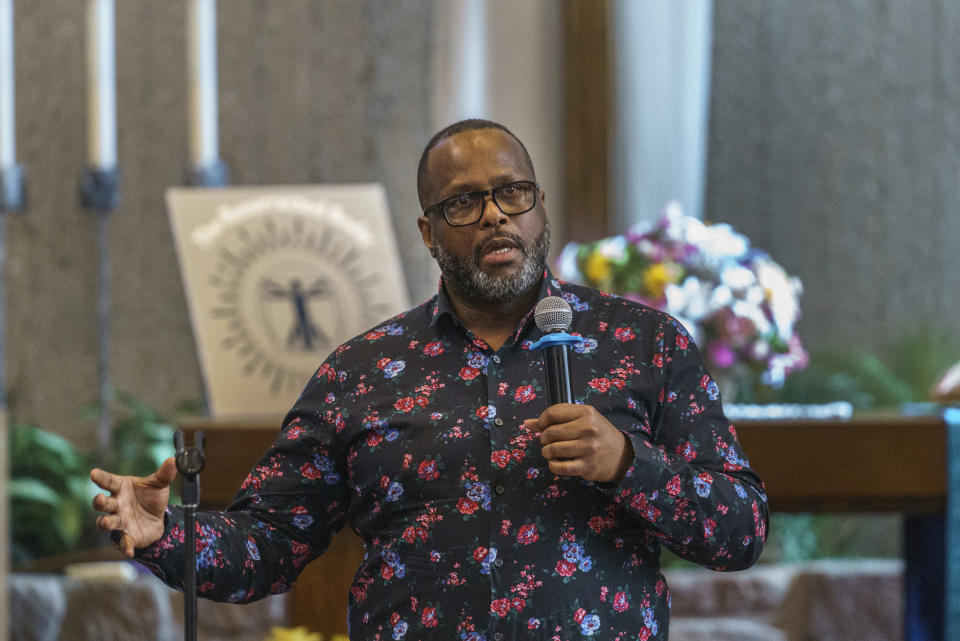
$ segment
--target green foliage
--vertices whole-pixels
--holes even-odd
[[[937,377],[960,359],[960,340],[945,329],[922,327],[894,343],[885,355],[879,356],[861,351],[818,351],[811,354],[810,364],[803,370],[791,374],[773,401],[785,403],[824,403],[836,401],[849,401],[857,411],[899,407],[903,403],[925,401]]]
[[[118,391],[116,396],[120,411],[113,424],[110,455],[111,460],[107,462],[112,472],[123,475],[135,475],[140,476],[153,473],[166,458],[174,455],[173,437],[175,430],[157,411],[128,393]]]
[[[762,560],[767,563],[794,562],[825,558],[896,558],[902,554],[902,519],[899,515],[883,514],[796,514],[772,513],[770,523],[769,536]]]
[[[153,473],[164,459],[174,455],[173,439],[174,429],[158,412],[130,394],[118,391],[116,417],[112,429],[110,450],[100,455],[85,456],[66,439],[32,425],[12,424],[9,430],[10,474],[11,479],[8,489],[11,510],[12,562],[16,564],[34,558],[73,551],[93,542],[96,532],[93,527],[95,516],[91,503],[98,490],[89,478],[89,470],[96,465],[123,475],[145,476]],[[83,413],[89,418],[96,416],[97,406],[90,406]],[[178,501],[172,486],[171,501]]]
[[[93,495],[88,489],[86,477],[88,470],[87,461],[70,443],[61,437],[30,425],[12,424],[9,430],[10,480],[8,492],[10,502],[12,539],[12,559],[14,563],[74,548],[80,539],[89,511],[87,507]]]
[[[877,357],[863,352],[816,352],[811,355],[810,365],[803,370],[796,372],[789,377],[778,395],[780,402],[789,403],[849,401],[857,410],[867,410],[895,406],[914,399],[910,387]]]

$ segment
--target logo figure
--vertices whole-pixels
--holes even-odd
[[[305,290],[299,278],[290,278],[289,287],[284,287],[268,278],[262,279],[260,286],[263,298],[278,300],[289,300],[293,308],[293,324],[287,336],[286,345],[288,349],[307,351],[313,351],[315,343],[328,344],[332,341],[311,319],[309,303],[312,299],[331,299],[331,292],[326,279],[321,277],[315,281]]]

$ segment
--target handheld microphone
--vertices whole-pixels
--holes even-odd
[[[572,399],[569,359],[569,347],[582,342],[583,338],[571,336],[568,332],[573,319],[572,309],[562,297],[550,296],[540,300],[536,306],[534,316],[537,326],[545,335],[532,345],[531,349],[543,349],[547,383],[548,404],[571,403]]]

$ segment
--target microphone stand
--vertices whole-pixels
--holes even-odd
[[[185,641],[197,641],[197,613],[195,519],[196,511],[199,501],[199,474],[206,463],[203,451],[204,431],[196,431],[194,438],[194,446],[185,448],[183,431],[177,431],[174,436],[176,466],[181,476],[181,486],[182,506],[185,512],[185,544],[186,548],[184,590],[184,609]]]

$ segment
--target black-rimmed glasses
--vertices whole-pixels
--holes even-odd
[[[467,192],[454,195],[426,208],[423,213],[427,214],[433,210],[439,209],[447,223],[452,226],[465,226],[473,224],[481,219],[487,195],[491,195],[496,206],[506,215],[517,215],[527,212],[535,206],[539,187],[538,183],[531,181],[518,181],[501,185],[492,189]]]

